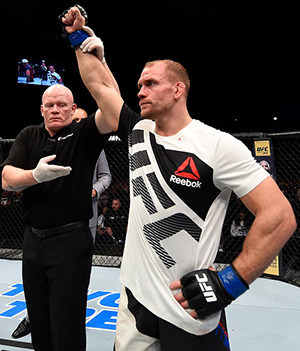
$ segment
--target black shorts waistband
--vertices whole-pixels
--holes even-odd
[[[27,228],[38,237],[45,238],[54,236],[66,233],[80,228],[84,227],[88,225],[88,221],[78,221],[54,228],[46,229],[39,229],[29,226]]]

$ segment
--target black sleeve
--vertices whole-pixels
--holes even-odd
[[[11,148],[8,156],[0,166],[0,170],[2,170],[3,169],[5,165],[10,165],[18,168],[27,169],[28,165],[28,135],[30,132],[30,127],[27,127],[19,133],[19,134],[16,138]]]
[[[124,103],[121,110],[120,114],[119,125],[118,129],[116,133],[120,138],[123,142],[127,144],[127,140],[128,136],[132,131],[134,127],[142,118],[141,116],[133,111]]]
[[[86,147],[90,148],[91,150],[97,154],[97,158],[104,147],[111,134],[112,133],[106,134],[100,134],[96,125],[95,118],[95,113],[84,119],[79,123],[79,127],[82,127],[81,131],[83,140],[82,144]]]

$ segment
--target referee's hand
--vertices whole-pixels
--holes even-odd
[[[52,156],[47,156],[40,159],[37,166],[33,171],[32,174],[35,179],[38,183],[46,182],[60,177],[69,175],[72,169],[68,165],[67,167],[55,165],[49,165],[48,163],[52,161],[56,158],[56,155],[50,155]]]
[[[90,36],[88,38],[84,40],[80,46],[81,49],[84,53],[89,52],[93,52],[96,56],[102,63],[105,62],[104,51],[104,45],[101,39],[95,35],[92,29],[84,25],[82,29]]]

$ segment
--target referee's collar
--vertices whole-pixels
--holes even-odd
[[[54,134],[52,138],[55,139],[56,139],[60,136],[64,135],[66,131],[67,132],[68,132],[73,129],[74,126],[78,124],[77,122],[73,120],[69,125],[62,128]],[[38,124],[39,129],[42,129],[45,133],[49,134],[49,133],[46,128],[44,122],[42,122],[39,126]]]

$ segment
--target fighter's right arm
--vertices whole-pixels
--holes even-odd
[[[120,113],[124,102],[122,98],[116,89],[110,74],[103,64],[98,60],[96,56],[90,53],[83,53],[81,49],[77,47],[76,54],[80,74],[84,83],[96,102],[101,112],[103,117],[110,128],[114,131],[118,130]],[[102,122],[96,120],[97,125]]]
[[[124,102],[116,88],[116,83],[112,75],[105,62],[101,62],[93,53],[86,52],[85,54],[78,45],[75,50],[79,68],[80,74],[84,83],[96,102],[100,110],[96,114],[96,123],[100,133],[110,132],[111,130],[115,131],[118,129],[120,112]],[[78,7],[74,6],[67,11],[62,18],[62,22],[65,26],[66,32],[70,34],[83,29],[85,23],[85,19],[82,15]]]

